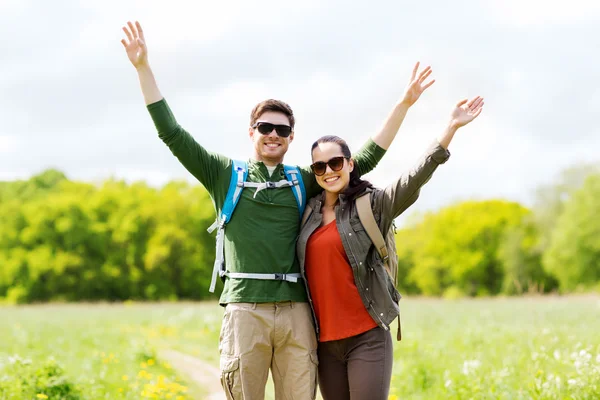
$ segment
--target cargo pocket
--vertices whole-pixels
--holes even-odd
[[[318,364],[319,364],[317,352],[316,350],[310,352],[311,370],[311,389],[310,393],[312,394],[312,399],[315,400],[316,398],[317,390],[318,368]]]
[[[240,377],[239,362],[239,358],[237,358],[222,356],[220,360],[221,379],[221,383],[228,400],[241,400],[243,399],[241,382]]]

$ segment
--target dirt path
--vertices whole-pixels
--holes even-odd
[[[220,383],[220,374],[219,369],[195,357],[173,350],[167,350],[160,352],[159,356],[170,363],[175,369],[188,377],[208,392],[206,400],[225,400],[226,398]]]

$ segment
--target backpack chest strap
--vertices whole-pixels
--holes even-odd
[[[242,184],[244,188],[248,187],[252,187],[256,188],[256,190],[253,197],[255,198],[258,193],[262,190],[267,189],[276,189],[278,188],[294,186],[293,182],[286,180],[279,180],[281,181],[273,182],[243,182]]]
[[[301,278],[300,274],[259,274],[233,273],[226,270],[225,263],[224,250],[225,228],[230,219],[237,204],[241,197],[242,190],[248,187],[252,187],[256,188],[254,198],[261,190],[268,189],[273,189],[285,187],[291,187],[297,202],[300,217],[302,217],[306,203],[306,194],[300,170],[296,167],[284,165],[284,173],[286,178],[276,182],[247,182],[248,172],[248,165],[245,161],[232,160],[232,172],[229,186],[223,206],[217,218],[208,230],[210,233],[217,229],[216,242],[216,255],[209,292],[214,292],[218,275],[222,278],[227,277],[235,279],[256,279],[279,280],[291,282],[296,282]]]

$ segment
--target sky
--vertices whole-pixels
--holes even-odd
[[[289,164],[309,165],[311,143],[325,133],[345,138],[355,151],[378,129],[402,94],[416,60],[432,67],[436,82],[411,109],[392,146],[377,168],[366,177],[379,187],[387,184],[417,161],[422,152],[443,130],[456,101],[480,95],[486,99],[483,113],[473,123],[459,131],[449,149],[452,155],[423,190],[412,211],[434,210],[460,200],[502,198],[531,204],[535,188],[552,182],[563,169],[586,162],[600,161],[600,67],[600,1],[504,0],[403,2],[399,1],[265,1],[86,1],[0,0],[0,180],[25,179],[46,169],[58,168],[71,179],[98,182],[111,177],[132,181],[143,180],[157,187],[173,179],[194,180],[158,138],[140,92],[137,76],[122,47],[122,26],[128,21],[140,20],[146,35],[150,62],[161,90],[179,121],[205,148],[236,158],[248,158],[253,152],[247,129],[252,106],[269,97],[290,103],[296,117],[296,134],[284,161]]]

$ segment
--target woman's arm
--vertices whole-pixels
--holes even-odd
[[[454,136],[454,135],[459,128],[466,125],[472,121],[481,113],[484,102],[484,98],[477,96],[469,101],[466,99],[459,101],[451,114],[451,119],[447,127],[438,139],[439,144],[445,149],[447,149]]]
[[[482,98],[478,96],[469,101],[465,100],[460,101],[452,112],[450,121],[447,127],[437,141],[433,143],[413,168],[399,177],[396,181],[384,189],[382,199],[382,215],[391,221],[398,216],[417,200],[422,186],[427,183],[439,165],[445,163],[450,155],[447,149],[457,130],[471,122],[481,113],[484,102]]]

